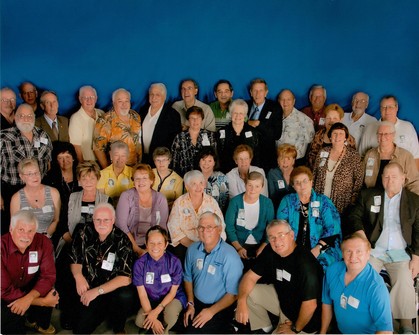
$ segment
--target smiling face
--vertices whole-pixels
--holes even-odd
[[[222,228],[221,230],[221,226],[217,226],[216,222],[214,217],[210,215],[206,215],[199,220],[198,228],[198,232],[199,240],[203,242],[205,247],[205,250],[209,252],[215,247],[220,239]]]
[[[187,186],[186,184],[185,186],[187,190],[191,197],[202,197],[202,196],[204,189],[205,184],[203,179],[199,178],[196,178],[191,180],[190,181]]]
[[[62,171],[68,170],[72,169],[74,160],[72,155],[67,151],[57,155],[57,161]]]
[[[266,85],[263,83],[255,83],[252,87],[250,91],[250,94],[255,104],[259,106],[260,105],[264,102],[268,92]]]
[[[188,120],[190,125],[190,129],[194,131],[199,131],[201,128],[203,120],[201,115],[202,114],[193,112],[194,113],[190,113]]]
[[[124,91],[120,91],[115,94],[114,102],[113,100],[113,105],[114,109],[118,116],[127,116],[131,107],[130,97],[128,93]]]
[[[84,191],[91,192],[95,192],[98,181],[96,174],[93,172],[88,172],[83,174],[82,174],[79,179],[79,184],[83,189]]]
[[[122,148],[117,148],[119,149],[113,149],[110,154],[111,159],[112,163],[117,169],[121,169],[124,168],[127,162],[128,158],[128,154],[126,149]]]
[[[15,118],[16,127],[23,133],[28,133],[32,132],[33,129],[35,124],[35,115],[33,110],[30,106],[26,105],[23,105],[19,106],[16,113]]]
[[[156,260],[160,259],[163,256],[168,245],[168,243],[160,232],[156,230],[157,231],[150,231],[148,235],[146,246],[148,252],[153,259]]]
[[[393,123],[396,123],[397,119],[398,105],[396,101],[392,98],[387,98],[389,99],[382,99],[381,103],[380,104],[381,117],[383,121],[389,121]]]
[[[233,126],[238,125],[242,126],[244,124],[246,115],[247,115],[247,112],[245,107],[240,105],[235,105],[231,113],[232,122]]]
[[[83,89],[79,97],[79,102],[80,100],[81,105],[86,112],[92,112],[95,108],[96,103],[97,101],[97,97],[95,92],[92,88],[88,87]]]
[[[355,114],[360,115],[364,114],[366,109],[368,106],[368,95],[364,93],[360,92],[354,95],[352,102],[352,110]]]
[[[336,146],[339,147],[343,146],[346,140],[346,134],[344,130],[342,129],[336,129],[332,131],[331,136],[331,140],[332,146]]]
[[[214,172],[215,162],[214,157],[211,155],[207,155],[207,156],[200,159],[199,164],[201,171],[205,174],[212,174],[213,170]]]
[[[149,102],[152,108],[156,110],[160,109],[163,105],[165,101],[166,97],[162,88],[157,86],[152,86],[149,91]]]
[[[152,185],[153,185],[153,181],[151,180],[149,175],[147,171],[143,170],[136,170],[133,177],[134,179],[134,185],[138,192],[142,192],[145,191],[150,190]]]
[[[19,175],[21,179],[27,186],[32,187],[36,187],[40,185],[41,183],[41,177],[39,167],[33,164],[29,164],[24,167],[22,173],[19,174]]]
[[[243,151],[238,154],[235,160],[236,165],[237,164],[239,172],[243,172],[247,173],[249,170],[251,163],[250,155],[249,152],[245,151]]]
[[[182,83],[181,88],[181,94],[182,98],[186,103],[187,105],[191,105],[195,100],[195,96],[197,95],[198,91],[199,90],[195,87],[193,82],[191,81],[186,81]]]
[[[18,220],[14,228],[10,227],[10,232],[12,239],[14,243],[21,253],[24,253],[25,249],[30,246],[34,238],[36,231],[36,223],[28,223],[22,220]]]
[[[93,215],[93,220],[95,229],[99,235],[101,241],[103,241],[110,233],[112,231],[115,220],[115,218],[112,214],[111,209],[104,207],[101,208],[96,210]]]
[[[316,88],[315,90],[314,88],[310,97],[310,102],[312,106],[315,111],[319,110],[324,107],[324,106],[326,99],[325,95],[324,94],[324,90],[321,88]]]
[[[286,225],[281,224],[279,225],[275,225],[268,229],[267,234],[268,239],[271,246],[274,252],[275,252],[282,257],[285,257],[292,253],[295,247],[294,236],[294,232],[288,229]]]
[[[215,95],[217,99],[220,103],[224,105],[230,102],[233,96],[233,91],[232,91],[227,83],[222,83],[218,85],[216,91],[215,90]]]
[[[348,272],[359,273],[364,269],[368,262],[370,255],[370,250],[366,241],[364,241],[360,238],[352,238],[342,242],[342,253],[344,262],[347,268]]]
[[[291,113],[293,109],[295,104],[295,100],[294,96],[291,91],[287,90],[286,90],[282,92],[278,98],[278,101],[282,108],[285,116],[287,116]]]
[[[313,184],[313,181],[308,178],[310,177],[306,174],[304,173],[298,175],[294,177],[293,182],[293,186],[300,198],[310,197]]]
[[[248,179],[245,186],[245,190],[246,196],[247,196],[251,199],[258,199],[263,189],[263,181],[259,179],[251,180]]]
[[[294,166],[295,162],[295,158],[289,155],[285,154],[281,154],[277,159],[278,166],[281,171],[283,172],[292,170]]]

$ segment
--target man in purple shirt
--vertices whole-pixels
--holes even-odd
[[[59,297],[53,286],[56,278],[56,271],[54,261],[52,242],[45,236],[36,232],[38,227],[38,222],[34,214],[27,210],[20,210],[11,218],[10,231],[1,237],[1,333],[6,334],[26,334],[25,326],[44,334],[55,334],[55,328],[50,324],[53,307],[58,303]]]

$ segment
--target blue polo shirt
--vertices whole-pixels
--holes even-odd
[[[204,246],[202,242],[195,242],[188,248],[185,260],[184,280],[193,283],[194,296],[202,302],[206,304],[213,304],[220,300],[226,293],[237,295],[238,291],[239,282],[241,278],[243,269],[243,265],[239,256],[235,249],[220,238],[219,242],[209,254],[204,250]]]
[[[324,304],[333,305],[339,330],[345,334],[351,333],[360,334],[373,334],[377,331],[393,331],[392,318],[389,293],[382,278],[372,267],[369,263],[347,287],[344,283],[344,278],[346,271],[346,266],[344,262],[340,261],[329,266],[324,277],[323,286],[322,301]]]

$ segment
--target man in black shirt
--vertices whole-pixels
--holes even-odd
[[[284,333],[289,334],[302,332],[313,333],[320,329],[321,313],[321,294],[323,271],[320,265],[310,251],[301,246],[297,246],[294,237],[294,233],[286,220],[273,220],[266,228],[268,238],[270,243],[259,256],[253,267],[244,275],[240,283],[236,315],[236,320],[240,323],[246,324],[249,320],[252,331],[260,328],[265,332],[272,332],[272,325],[267,311],[280,317],[280,321],[274,333]],[[261,277],[266,284],[256,284]]]

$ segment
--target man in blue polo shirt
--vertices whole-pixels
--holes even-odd
[[[240,258],[234,248],[221,239],[222,222],[216,213],[206,212],[201,215],[197,229],[200,241],[193,244],[188,248],[185,261],[185,270],[184,274],[185,288],[188,300],[188,306],[184,316],[184,323],[187,333],[194,334],[221,334],[232,333],[231,324],[233,317],[233,304],[236,300],[239,282],[242,276],[243,266]]]
[[[356,232],[343,240],[341,247],[344,260],[333,264],[327,269],[323,284],[322,301],[322,324],[320,334],[326,334],[334,311],[336,316],[337,324],[340,332],[345,333],[367,334],[382,333],[393,334],[392,317],[390,303],[390,296],[383,280],[380,276],[368,262],[370,255],[371,246],[368,240],[362,235]]]

